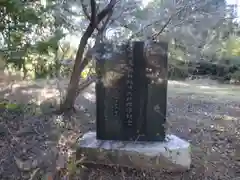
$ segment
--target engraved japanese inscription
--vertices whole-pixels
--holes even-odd
[[[133,115],[132,117],[133,109],[132,110],[133,102],[133,70],[133,65],[134,67],[133,60],[131,46],[129,46],[127,50],[128,50],[128,62],[129,62],[128,66],[126,82],[126,88],[125,105],[125,114],[126,122],[127,126],[131,127],[133,124]]]
[[[105,140],[121,140],[144,141],[162,141],[165,137],[165,131],[164,126],[166,119],[167,77],[167,43],[152,43],[150,48],[146,49],[144,42],[137,41],[127,45],[125,51],[126,55],[124,61],[114,62],[116,61],[107,62],[103,59],[97,61],[96,71],[98,75],[98,80],[96,84],[97,128],[97,138]]]

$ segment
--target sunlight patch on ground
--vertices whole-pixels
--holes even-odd
[[[212,89],[212,87],[206,86],[199,86],[200,89]]]
[[[179,81],[168,81],[168,84],[171,85],[177,85],[186,86],[190,86],[190,84],[188,83],[183,82]]]
[[[207,81],[172,81],[169,80],[168,85],[168,96],[172,97],[177,96],[186,95],[191,98],[210,99],[215,101],[224,100],[240,101],[240,87],[231,85],[219,85],[215,82]],[[27,97],[30,98],[38,104],[50,98],[58,98],[61,96],[58,94],[65,92],[68,84],[68,80],[61,80],[54,79],[50,80],[46,80],[26,81],[19,82],[12,85],[12,92],[6,92],[5,97],[18,102],[27,101],[23,98]],[[95,84],[92,84],[82,93],[83,97],[90,101],[94,103],[96,101],[95,96]],[[205,82],[202,84],[199,82]],[[24,97],[21,97],[21,93]]]
[[[56,116],[53,118],[53,122],[60,127],[63,127],[65,124],[62,116],[58,115],[60,116]]]
[[[189,81],[179,82],[169,81],[168,91],[168,95],[171,96],[185,94],[187,94],[198,97],[203,96],[203,98],[205,98],[209,99],[209,95],[210,97],[216,100],[231,100],[235,101],[239,100],[240,102],[240,87],[232,85],[225,85],[219,84],[219,86],[216,82],[212,81],[214,82],[208,80],[208,81]],[[199,84],[199,82],[204,82],[203,84]],[[207,82],[210,84],[209,85],[205,83]]]
[[[41,96],[44,96],[46,98],[51,98],[54,93],[56,95],[59,96],[59,94],[58,90],[54,89],[52,89],[44,88],[41,92]]]
[[[236,121],[239,120],[235,117],[227,115],[224,115],[222,116],[219,115],[215,117],[215,120],[219,120],[230,121]]]
[[[87,92],[84,92],[83,95],[86,99],[94,103],[96,101],[95,94]]]
[[[215,92],[211,91],[202,91],[203,94],[213,94],[214,93],[216,95],[232,95],[228,93],[230,92],[222,91],[213,91]]]

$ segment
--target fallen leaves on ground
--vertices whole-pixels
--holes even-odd
[[[140,179],[193,180],[232,180],[237,179],[240,175],[240,106],[238,101],[228,101],[216,100],[206,94],[204,98],[194,94],[172,94],[168,99],[168,116],[167,116],[169,131],[189,141],[192,145],[192,166],[189,172],[174,174],[161,174],[155,171],[141,171],[133,169],[125,169],[117,167],[97,166],[90,166],[86,168],[78,168],[79,172],[75,175],[74,179],[91,179],[95,180],[120,179]],[[60,180],[68,174],[67,170],[75,167],[69,167],[67,161],[74,153],[76,140],[83,134],[89,130],[95,129],[94,118],[94,114],[87,110],[86,108],[68,116],[58,115],[36,115],[14,111],[11,108],[7,111],[1,111],[0,122],[0,179],[23,180],[31,180],[43,178],[53,178],[53,180]],[[77,101],[80,108],[82,106],[81,101]]]

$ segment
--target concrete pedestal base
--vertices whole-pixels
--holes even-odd
[[[152,169],[161,170],[165,172],[174,172],[185,171],[189,169],[191,164],[190,145],[188,142],[181,139],[176,136],[172,135],[168,135],[165,142],[138,142],[114,141],[96,140],[96,132],[87,132],[79,141],[79,147],[77,151],[77,158],[80,159],[80,156],[85,156],[84,162],[88,163],[92,163],[108,165],[117,165],[134,168],[148,169]]]

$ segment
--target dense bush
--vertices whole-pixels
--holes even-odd
[[[181,79],[185,79],[189,77],[197,77],[208,76],[212,79],[218,80],[222,82],[230,82],[230,80],[239,81],[240,79],[240,65],[226,64],[221,64],[206,62],[207,61],[193,62],[187,64],[182,61],[171,61],[169,64],[168,73],[169,79],[173,79],[177,80]]]
[[[240,70],[239,70],[237,71],[236,71],[230,75],[231,81],[231,83],[240,83]]]
[[[184,65],[175,65],[171,64],[169,65],[168,74],[168,78],[171,79],[179,80],[182,79],[186,79],[188,77],[189,71],[188,66]]]

